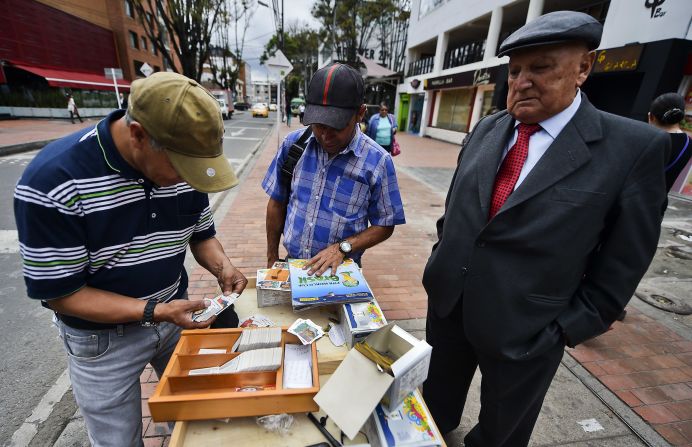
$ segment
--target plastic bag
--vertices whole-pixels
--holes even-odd
[[[285,413],[280,414],[261,416],[256,418],[256,423],[261,427],[268,431],[277,433],[281,435],[285,435],[289,433],[290,429],[293,424],[294,420],[293,416]]]

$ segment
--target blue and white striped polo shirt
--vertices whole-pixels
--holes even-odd
[[[93,128],[87,128],[47,145],[26,168],[15,189],[14,206],[25,280],[29,298],[50,300],[66,296],[87,285],[96,288],[140,299],[154,298],[164,301],[180,298],[187,289],[187,276],[184,266],[185,253],[190,241],[200,241],[215,236],[215,231],[207,195],[193,190],[186,182],[167,187],[158,187],[129,165],[115,147],[109,128],[110,123],[122,117],[125,111],[120,110],[112,113]],[[78,325],[95,326],[78,319],[63,318]]]

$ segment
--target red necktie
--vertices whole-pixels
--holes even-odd
[[[513,191],[522,169],[528,154],[529,140],[532,135],[541,129],[540,125],[536,124],[526,124],[520,123],[518,126],[518,136],[516,142],[508,152],[505,157],[497,173],[493,190],[489,215],[489,220],[495,216]]]

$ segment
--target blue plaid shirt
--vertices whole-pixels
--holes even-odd
[[[294,169],[283,234],[283,244],[291,258],[311,258],[329,245],[365,230],[369,225],[391,226],[405,223],[405,217],[392,158],[384,149],[357,129],[354,137],[346,148],[330,160],[327,152],[322,149],[313,134],[308,140],[305,151]],[[264,189],[270,197],[280,202],[286,202],[287,188],[281,181],[280,169],[291,145],[298,140],[304,129],[300,129],[288,135],[270,166],[262,183]],[[352,253],[354,260],[360,261],[363,251]]]

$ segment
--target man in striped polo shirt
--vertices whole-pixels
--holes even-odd
[[[222,150],[223,124],[216,100],[196,82],[175,73],[158,73],[133,83],[127,111],[116,110],[92,128],[83,130],[47,145],[27,168],[16,186],[14,204],[27,294],[52,310],[66,350],[73,391],[94,446],[140,446],[142,433],[139,376],[149,362],[160,377],[178,340],[181,328],[194,329],[208,326],[213,320],[198,323],[191,320],[191,312],[205,307],[204,301],[187,301],[188,278],[183,264],[188,245],[197,261],[214,275],[225,294],[242,292],[248,280],[231,264],[217,238],[206,192],[215,192],[234,187],[238,181]]]
[[[361,131],[359,125],[365,113],[363,80],[359,72],[351,67],[336,63],[318,70],[310,81],[303,123],[311,127],[293,132],[287,136],[267,172],[262,185],[269,197],[266,219],[267,241],[267,263],[270,267],[279,257],[279,242],[283,233],[285,247],[290,258],[309,259],[310,273],[320,275],[329,269],[334,272],[345,257],[351,257],[359,264],[365,250],[382,242],[393,234],[394,226],[406,223],[392,158],[384,149]],[[291,148],[306,131],[312,131],[304,151],[298,160],[289,183],[282,174]]]

